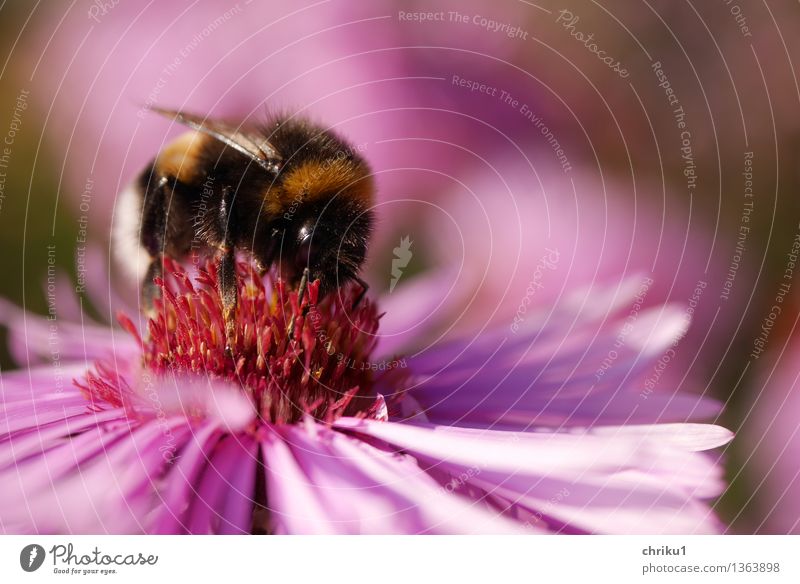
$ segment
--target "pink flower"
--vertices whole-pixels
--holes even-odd
[[[651,201],[660,188],[641,180],[632,184],[612,174],[599,181],[589,169],[576,167],[568,175],[530,153],[536,167],[515,163],[458,177],[467,187],[451,189],[425,224],[410,233],[421,241],[435,237],[434,251],[438,266],[459,266],[445,289],[471,291],[462,300],[467,309],[452,320],[453,327],[465,333],[488,326],[511,327],[530,318],[528,312],[535,307],[544,310],[557,307],[563,296],[578,288],[607,287],[612,277],[620,285],[629,278],[652,278],[643,295],[643,306],[653,307],[669,304],[681,306],[693,327],[660,357],[647,374],[647,383],[655,388],[692,389],[705,386],[724,355],[738,323],[734,315],[745,309],[750,292],[738,283],[747,281],[751,271],[743,265],[732,290],[724,288],[730,264],[729,248],[712,238],[707,226],[693,218],[691,211],[678,204],[655,209]]]
[[[2,313],[16,349],[41,350],[52,362],[2,374],[2,417],[0,421],[0,479],[5,486],[0,508],[3,532],[145,533],[709,533],[723,529],[707,502],[725,488],[714,456],[704,452],[729,442],[732,433],[718,426],[687,421],[716,415],[717,404],[688,395],[657,393],[643,397],[637,379],[687,327],[683,313],[671,307],[635,308],[641,279],[587,295],[567,294],[552,312],[534,312],[515,335],[505,327],[431,346],[400,358],[379,335],[380,312],[370,300],[349,311],[355,290],[317,302],[313,285],[304,299],[240,265],[236,358],[226,356],[214,269],[201,270],[194,281],[181,266],[170,265],[157,313],[142,335],[127,317],[119,317],[126,331],[57,322],[58,359],[44,342],[52,323],[4,304]],[[389,304],[397,313],[427,305],[440,283],[419,281],[395,292]]]

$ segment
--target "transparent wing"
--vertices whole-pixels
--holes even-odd
[[[280,169],[282,158],[278,152],[269,141],[253,132],[248,132],[240,127],[234,127],[221,121],[180,111],[151,107],[153,111],[175,120],[193,129],[209,135],[236,150],[257,164],[269,173],[276,174]]]

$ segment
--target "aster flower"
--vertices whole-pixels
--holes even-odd
[[[703,452],[725,444],[732,435],[722,427],[685,421],[715,415],[717,404],[688,395],[638,395],[634,380],[686,328],[682,313],[666,306],[625,316],[641,282],[631,280],[603,292],[567,297],[552,314],[538,313],[513,337],[500,329],[437,345],[416,354],[378,359],[380,311],[370,299],[350,311],[356,290],[346,289],[320,301],[314,284],[302,298],[269,275],[263,281],[245,263],[239,266],[237,345],[232,357],[225,354],[220,302],[212,263],[192,277],[181,266],[169,263],[156,313],[142,333],[126,315],[118,317],[126,333],[121,340],[118,329],[60,324],[61,352],[57,380],[51,363],[1,375],[0,478],[4,487],[0,518],[3,532],[134,533],[706,533],[722,529],[706,501],[720,494],[724,486],[714,458]],[[4,304],[2,313],[14,345],[34,348],[47,332],[48,322]],[[597,370],[612,348],[614,360],[596,380]]]
[[[612,174],[600,182],[592,173],[577,167],[567,179],[560,171],[538,163],[535,171],[521,164],[508,164],[497,169],[497,173],[475,172],[463,179],[477,193],[493,193],[491,204],[485,204],[465,190],[454,190],[441,206],[447,210],[450,225],[440,227],[440,216],[418,231],[438,234],[433,252],[442,266],[468,257],[453,286],[474,291],[468,301],[493,308],[485,311],[474,310],[455,324],[463,331],[527,318],[527,305],[543,308],[557,305],[565,290],[597,285],[600,289],[610,273],[620,280],[646,272],[654,280],[646,289],[644,305],[652,308],[666,303],[682,305],[687,314],[691,313],[692,326],[667,357],[668,367],[662,363],[650,369],[649,384],[690,390],[697,384],[706,385],[724,354],[739,322],[732,316],[745,310],[749,295],[744,287],[735,287],[724,301],[718,292],[725,289],[730,257],[717,257],[712,231],[677,206],[670,205],[667,212],[648,203],[659,189],[645,180],[632,184]],[[753,274],[743,265],[738,277],[745,282]],[[716,309],[727,305],[726,317]]]

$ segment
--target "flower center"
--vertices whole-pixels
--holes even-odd
[[[262,279],[249,264],[241,262],[237,265],[238,304],[235,319],[236,343],[231,352],[226,352],[225,328],[215,266],[210,260],[194,282],[183,267],[167,258],[165,262],[165,279],[156,281],[162,292],[154,307],[154,316],[149,320],[147,337],[142,341],[128,317],[120,315],[121,324],[138,339],[143,351],[142,365],[159,376],[182,374],[234,381],[251,398],[261,419],[273,423],[294,423],[309,415],[318,420],[330,421],[344,415],[386,418],[386,404],[374,388],[380,377],[395,387],[402,377],[398,371],[374,366],[370,358],[376,344],[379,319],[376,306],[367,299],[352,307],[361,290],[352,284],[319,300],[319,282],[310,282],[302,299],[271,273]],[[114,403],[108,389],[116,384],[99,363],[96,374],[90,373],[82,387],[91,397]],[[118,406],[126,401],[120,396]]]

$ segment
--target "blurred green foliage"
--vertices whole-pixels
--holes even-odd
[[[0,170],[5,172],[0,212],[0,296],[34,312],[45,313],[47,306],[44,288],[48,258],[48,246],[55,246],[56,267],[62,271],[72,274],[74,241],[77,227],[68,201],[58,197],[57,168],[58,162],[48,150],[41,126],[42,114],[29,81],[15,65],[21,61],[13,57],[21,49],[19,44],[12,50],[21,26],[22,19],[28,16],[21,3],[13,3],[7,8],[3,7],[3,17],[0,21],[0,54],[10,57],[3,72],[0,87],[0,139],[8,149],[8,167]],[[14,366],[6,347],[6,331],[2,330],[0,342],[0,367],[6,369]],[[18,107],[18,97],[23,90],[28,91],[27,106],[22,112]],[[12,137],[8,134],[16,109],[20,116],[15,123],[19,128]],[[12,142],[11,146],[4,143],[7,136]]]

